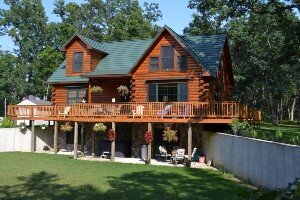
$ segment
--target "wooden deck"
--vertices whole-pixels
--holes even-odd
[[[147,102],[148,103],[101,103],[85,104],[83,103],[71,105],[62,105],[42,106],[38,105],[34,106],[8,105],[8,115],[10,119],[27,120],[43,120],[66,121],[89,122],[156,122],[189,123],[230,123],[233,118],[237,118],[257,122],[261,121],[261,115],[259,111],[237,102],[222,102],[218,103],[202,102],[194,102],[190,103],[186,102],[160,103],[155,102],[151,103]]]

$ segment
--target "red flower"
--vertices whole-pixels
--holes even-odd
[[[152,133],[148,130],[145,134],[144,138],[145,136],[145,142],[148,144],[150,144],[153,138]]]
[[[114,129],[110,129],[108,133],[108,136],[109,140],[113,142],[113,140],[114,142],[116,138],[116,134],[114,130]]]

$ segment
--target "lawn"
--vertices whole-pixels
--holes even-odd
[[[30,153],[0,153],[0,199],[49,199],[53,200],[58,199],[201,199],[205,200],[222,199],[249,199],[249,193],[246,186],[240,182],[220,172],[211,170],[182,168],[159,166],[128,164],[105,162],[96,162],[70,159],[68,156]]]
[[[258,138],[281,142],[292,144],[300,145],[300,126],[298,125],[281,125],[275,126],[268,123],[262,123],[260,127],[254,129],[256,130],[258,134]],[[276,138],[276,132],[278,129],[282,131],[283,135],[281,139],[280,138]]]

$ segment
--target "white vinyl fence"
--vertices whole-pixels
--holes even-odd
[[[214,166],[222,166],[225,170],[229,171],[246,180],[247,180],[256,185],[271,189],[276,189],[286,188],[288,184],[294,182],[296,178],[300,178],[300,147],[298,146],[278,143],[274,142],[242,137],[220,133],[214,133],[203,131],[203,148],[207,160],[212,160]]]

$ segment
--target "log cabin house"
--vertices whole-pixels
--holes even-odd
[[[53,147],[55,152],[70,145],[76,152],[78,142],[82,151],[90,150],[97,155],[101,155],[104,151],[111,150],[111,160],[116,156],[132,156],[131,147],[138,148],[145,144],[144,135],[148,129],[153,133],[153,141],[148,147],[148,159],[156,154],[160,145],[165,145],[169,150],[173,146],[178,146],[187,149],[188,158],[191,159],[192,146],[201,148],[202,129],[210,126],[221,127],[230,123],[233,118],[255,121],[260,121],[260,113],[256,110],[231,100],[231,95],[234,85],[234,81],[227,34],[191,36],[181,36],[166,26],[152,39],[105,42],[95,41],[81,35],[76,34],[72,37],[62,46],[61,50],[65,55],[65,59],[47,81],[52,87],[52,106],[9,106],[9,115],[11,119],[50,120],[55,121]],[[94,134],[92,128],[96,122],[103,122],[110,128],[114,129],[116,134],[116,141],[110,142],[105,134]],[[166,126],[178,131],[178,141],[168,145],[162,139],[162,133]],[[73,132],[60,133],[59,124],[70,122],[74,128]],[[118,92],[117,87],[125,85],[122,97]],[[93,92],[100,87],[103,89],[102,93]],[[19,113],[21,109],[25,109],[27,113],[20,115]],[[34,151],[34,144],[31,149]]]

